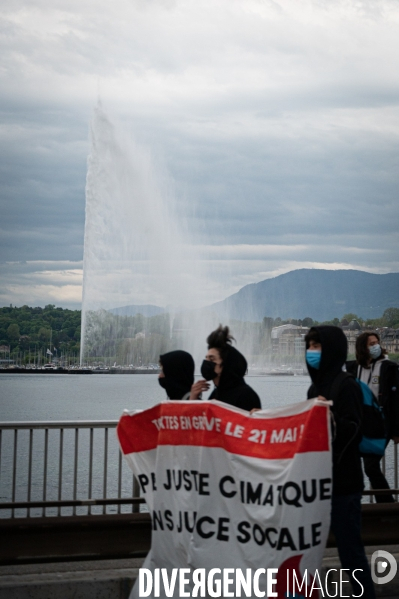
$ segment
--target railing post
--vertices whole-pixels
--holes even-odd
[[[108,430],[107,426],[104,430],[104,464],[103,485],[103,498],[106,499],[107,491],[107,472],[108,450]],[[102,511],[103,514],[106,513],[106,507],[104,504]]]
[[[29,503],[31,500],[31,496],[32,474],[32,461],[33,439],[33,429],[29,429],[29,448],[28,469],[28,480],[27,499]],[[26,511],[29,518],[31,513],[30,509]]]
[[[44,458],[43,485],[43,501],[46,501],[47,491],[47,474],[48,452],[48,437],[49,429],[47,428],[45,429],[44,448]],[[42,516],[46,516],[45,508],[43,508],[42,511]]]
[[[16,492],[16,477],[17,461],[17,457],[18,435],[18,429],[14,428],[14,444],[13,463],[12,486],[12,502],[15,502]],[[15,511],[13,508],[12,510],[12,517],[13,519],[15,515]]]
[[[79,434],[79,430],[77,427],[75,430],[75,442],[74,463],[74,470],[73,491],[73,499],[76,500],[77,496],[77,482],[78,460],[78,448]],[[73,515],[76,515],[76,506],[74,506],[73,509]]]
[[[62,482],[63,460],[63,435],[64,429],[60,427],[60,434],[59,455],[59,470],[58,491],[58,500],[60,501],[62,498]],[[61,509],[59,508],[58,507],[57,515],[59,516],[61,513]]]
[[[121,498],[122,484],[122,453],[120,449],[119,448],[118,461],[118,498]],[[121,513],[121,506],[122,505],[118,504],[118,513]]]
[[[140,496],[140,488],[139,483],[137,478],[133,474],[133,498],[139,498]],[[132,512],[137,514],[140,510],[140,505],[138,504],[133,504],[132,507]]]
[[[89,471],[88,492],[88,496],[90,500],[92,497],[92,485],[93,463],[93,443],[94,429],[90,427],[90,438],[89,459]],[[90,505],[88,509],[88,514],[92,515],[92,510]]]

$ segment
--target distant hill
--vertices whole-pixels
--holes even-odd
[[[130,305],[121,307],[108,310],[111,314],[122,316],[134,316],[138,314],[141,314],[146,317],[149,317],[164,313],[166,311],[162,308],[154,305]]]
[[[341,318],[344,314],[353,313],[365,319],[380,317],[388,307],[399,307],[399,273],[381,274],[373,274],[356,270],[299,269],[255,284],[246,285],[235,294],[211,306],[221,316],[246,321],[261,321],[264,316],[286,319],[292,318],[299,319],[309,317],[319,321],[331,320],[336,317]]]

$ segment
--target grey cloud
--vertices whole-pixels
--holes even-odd
[[[81,299],[82,263],[67,261],[49,261],[11,262],[0,262],[0,275],[2,282],[0,289],[0,305],[7,305],[11,303],[19,306],[25,304],[42,306],[51,303],[74,309],[80,309]]]
[[[21,275],[51,271],[56,271],[65,270],[65,271],[81,269],[83,265],[82,261],[60,260],[54,261],[49,259],[47,260],[41,260],[33,261],[35,260],[23,261],[0,261],[0,268],[2,274],[14,274],[17,270],[20,276]]]
[[[3,107],[0,102],[4,126],[0,132],[1,146],[0,154],[2,231],[0,239],[0,251],[3,259],[44,259],[49,257],[81,259],[83,250],[85,165],[88,145],[87,136],[87,123],[80,131],[75,122],[73,132],[68,126],[73,117],[58,110],[53,113],[42,110],[33,110],[28,114],[22,110],[11,112],[11,106]]]
[[[194,169],[195,179],[190,181],[195,154],[191,164],[187,163],[188,158],[173,154],[174,168],[181,167],[175,176],[185,180],[188,190],[187,194],[207,209],[195,211],[196,218],[205,218],[210,228],[218,228],[219,218],[224,221],[224,232],[228,234],[229,222],[235,229],[234,220],[241,228],[241,240],[245,234],[245,227],[249,229],[248,233],[258,234],[261,228],[265,234],[286,233],[295,229],[295,225],[310,234],[326,232],[333,234],[345,231],[349,234],[366,233],[373,235],[376,231],[395,232],[397,209],[392,201],[395,196],[397,183],[395,149],[396,139],[388,139],[375,135],[363,136],[363,148],[358,136],[355,143],[345,131],[342,140],[329,140],[327,134],[324,140],[282,141],[267,149],[265,142],[237,143],[230,146],[219,144],[218,151],[213,147],[209,160],[202,159],[200,171]],[[207,148],[200,148],[199,153],[206,156]],[[244,205],[246,222],[242,221]],[[236,155],[232,148],[240,149]]]
[[[12,228],[9,230],[0,229],[0,252],[3,260],[24,260],[29,259],[36,260],[51,259],[63,261],[67,257],[73,260],[78,260],[82,259],[83,249],[83,225],[74,229],[70,227],[65,227],[54,224],[47,228],[32,225],[31,229],[25,230],[19,230],[19,223],[17,223],[18,231]]]
[[[1,74],[0,114],[2,118],[0,159],[2,228],[0,246],[2,260],[81,260],[83,251],[84,191],[90,113],[99,89],[111,114],[117,115],[123,130],[130,131],[139,141],[161,157],[174,178],[178,204],[194,240],[210,244],[305,244],[305,250],[292,249],[292,258],[282,251],[280,259],[262,254],[249,259],[239,254],[212,261],[219,274],[229,259],[234,285],[307,263],[347,264],[366,269],[397,269],[397,173],[398,47],[397,4],[389,0],[314,2],[302,8],[292,0],[277,2],[152,2],[56,1],[49,6],[47,1],[5,2],[0,30],[0,50],[5,67]]]

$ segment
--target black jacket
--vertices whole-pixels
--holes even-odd
[[[333,495],[343,495],[361,492],[363,488],[363,476],[359,450],[358,446],[361,438],[362,394],[359,386],[353,377],[347,377],[340,386],[338,395],[331,409],[334,421],[333,460]],[[341,372],[347,356],[347,340],[342,330],[337,327],[321,325],[310,329],[318,331],[322,347],[320,368],[317,370],[307,365],[312,384],[308,391],[308,399],[321,395],[329,400],[334,379]]]
[[[244,378],[247,368],[247,363],[245,358],[236,348],[229,346],[226,355],[223,360],[223,369],[220,378],[219,384],[212,392],[209,399],[216,399],[239,408],[249,411],[254,408],[262,408],[261,403],[258,395],[250,386],[245,383]]]
[[[399,372],[398,365],[390,360],[382,358],[380,373],[379,391],[378,400],[384,411],[387,427],[387,437],[390,439],[395,436],[399,436]],[[355,360],[346,362],[347,371],[351,373],[356,377],[358,364]]]

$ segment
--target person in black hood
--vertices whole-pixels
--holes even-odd
[[[317,397],[322,400],[334,399],[331,408],[335,433],[332,450],[333,472],[331,528],[335,537],[342,568],[350,570],[351,583],[354,591],[354,596],[361,596],[365,599],[375,599],[375,592],[361,537],[361,496],[363,488],[363,477],[359,449],[361,434],[362,406],[362,392],[356,380],[350,375],[340,377],[338,387],[336,380],[342,371],[347,357],[347,340],[341,328],[331,326],[317,326],[311,328],[305,338],[307,367],[312,383],[308,391],[308,400]],[[361,585],[365,588],[363,595]],[[353,575],[355,569],[359,570]]]
[[[189,399],[192,386],[194,382],[194,371],[195,367],[193,358],[188,352],[181,350],[177,350],[161,355],[160,358],[161,372],[158,378],[160,386],[165,389],[169,399]]]
[[[209,398],[218,400],[239,408],[249,411],[262,408],[259,397],[253,389],[245,383],[244,376],[247,370],[247,362],[245,358],[237,349],[232,346],[233,337],[229,334],[229,328],[220,326],[207,337],[208,351],[201,368],[201,373],[205,380],[199,381],[192,388],[191,399],[197,399],[202,391],[209,389],[209,381],[213,380],[215,386]]]

